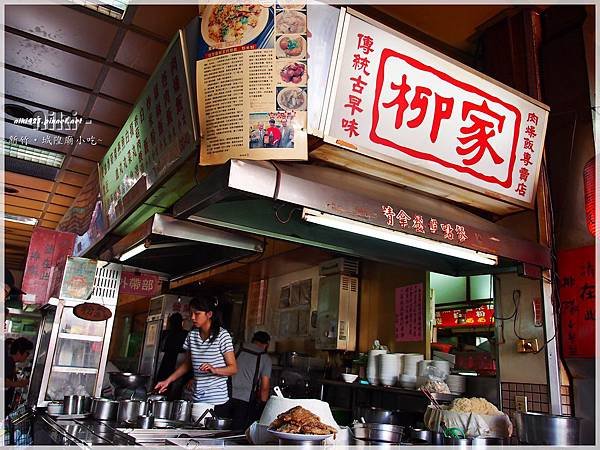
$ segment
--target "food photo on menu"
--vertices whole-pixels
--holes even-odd
[[[220,4],[218,5],[206,5],[202,12],[200,26],[201,36],[198,51],[198,58],[203,59],[214,54],[218,54],[217,50],[232,49],[239,46],[247,50],[273,48],[274,44],[274,10],[267,4]]]

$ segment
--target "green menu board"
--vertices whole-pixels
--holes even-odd
[[[190,93],[191,88],[184,34],[180,31],[170,45],[138,99],[126,122],[99,165],[100,186],[104,209],[108,218],[109,225],[113,225],[141,198],[151,187],[160,183],[172,172],[176,163],[186,158],[196,147],[198,140]],[[128,196],[134,185],[136,191]]]

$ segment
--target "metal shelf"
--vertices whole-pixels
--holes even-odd
[[[63,373],[74,373],[91,374],[95,374],[99,371],[97,370],[99,369],[95,368],[71,367],[69,366],[53,366],[51,370],[51,372]]]
[[[97,336],[77,334],[74,334],[62,332],[58,334],[58,338],[62,339],[75,340],[95,342],[101,342],[105,339],[104,338],[103,336]]]

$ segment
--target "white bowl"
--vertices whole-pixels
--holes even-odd
[[[358,377],[358,375],[354,374],[349,374],[343,373],[345,374],[341,374],[342,377],[345,382],[350,383],[354,382]]]

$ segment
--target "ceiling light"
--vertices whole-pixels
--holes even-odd
[[[141,253],[147,249],[145,243],[142,243],[138,245],[127,251],[120,256],[118,257],[119,261],[125,261]]]
[[[17,159],[23,160],[58,168],[62,166],[65,156],[63,153],[56,152],[28,146],[5,140],[4,145],[4,155],[10,157]]]
[[[122,19],[124,15],[129,2],[129,0],[72,0],[73,2],[83,6],[87,8],[92,9],[100,13],[114,18],[118,20]]]
[[[365,236],[409,246],[429,251],[476,262],[488,265],[497,265],[498,261],[496,256],[457,246],[448,244],[394,230],[389,229],[337,216],[306,208],[304,208],[302,215],[303,220],[325,226]]]
[[[29,119],[33,118],[34,114],[31,110],[21,105],[15,104],[5,104],[4,108],[6,114],[14,118]]]
[[[3,216],[4,221],[8,221],[18,223],[34,226],[36,226],[39,220],[35,218],[16,215],[9,214],[5,213]]]

